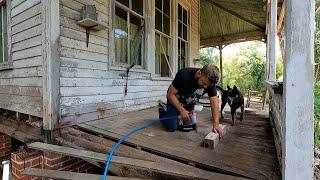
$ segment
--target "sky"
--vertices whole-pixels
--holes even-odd
[[[248,45],[253,42],[252,41],[246,42],[237,43],[226,46],[223,50],[223,56],[225,57],[229,57],[236,56],[236,55],[239,51],[241,47],[245,46],[249,46]],[[280,48],[278,39],[277,38],[276,42],[277,58],[280,54]],[[216,48],[214,48],[213,52],[213,56],[219,56],[219,50]],[[266,47],[265,45],[260,48],[261,52],[265,53],[266,51]]]

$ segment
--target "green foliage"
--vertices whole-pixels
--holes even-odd
[[[318,82],[315,84],[314,95],[314,108],[315,130],[315,145],[318,147],[320,147],[320,82]]]
[[[265,53],[260,50],[260,49],[264,44],[260,42],[253,42],[241,48],[240,48],[239,52],[235,56],[227,58],[224,57],[223,62],[223,79],[224,89],[229,84],[232,88],[234,84],[242,91],[245,95],[247,90],[248,89],[259,91],[265,91],[264,80],[264,73],[265,69],[264,65],[266,57],[265,58]],[[210,57],[210,53],[205,52],[200,55],[200,67],[211,62],[219,67],[219,59],[216,55],[212,58]]]
[[[320,64],[319,66],[320,60],[320,0],[316,0],[316,16],[315,18],[316,22],[315,41],[315,64],[316,62],[315,71],[315,77],[314,96],[314,114],[315,134],[315,145],[318,147],[320,147]]]

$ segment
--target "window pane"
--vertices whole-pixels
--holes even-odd
[[[160,47],[160,35],[156,33],[155,38],[155,72],[156,74],[160,74],[161,70],[159,69],[161,68],[160,63],[161,52]]]
[[[184,42],[180,40],[178,40],[178,55],[179,53],[178,62],[178,69],[181,69],[186,67],[187,51],[186,53],[187,48],[187,44]]]
[[[178,19],[182,21],[182,7],[179,3],[178,8]]]
[[[162,0],[155,0],[155,4],[156,8],[159,8],[157,9],[162,10]]]
[[[139,65],[143,65],[141,64],[142,60],[142,52],[143,34],[143,30],[142,23],[143,25],[142,19],[139,18],[134,16],[130,16],[130,50],[131,54],[130,59],[130,64],[135,63],[133,64]]]
[[[160,11],[156,10],[155,17],[155,25],[156,29],[162,32],[162,15]]]
[[[183,25],[183,39],[187,41],[188,39],[188,33],[187,35],[188,29],[186,25]]]
[[[128,51],[127,50],[128,36],[127,17],[127,12],[126,12],[121,9],[117,7],[115,9],[115,15],[116,13],[115,20],[115,54],[116,62],[125,63],[127,63],[128,55],[127,56]]]
[[[184,24],[188,24],[187,21],[188,21],[188,17],[187,10],[183,9],[183,22]]]
[[[161,46],[162,44],[161,51],[161,76],[164,77],[168,77],[169,75],[169,68],[168,63],[170,56],[169,58],[169,54],[168,39],[164,37],[162,37],[161,40]]]
[[[4,62],[8,62],[8,42],[7,27],[7,13],[6,6],[2,6],[4,7],[3,10],[3,24],[5,25],[4,28]]]
[[[117,1],[126,6],[129,7],[129,0],[117,0]]]
[[[182,37],[182,29],[183,31],[182,26],[183,26],[181,22],[179,20],[178,25],[178,36],[181,37]]]
[[[136,12],[141,15],[143,15],[143,0],[132,0],[132,10]]]
[[[163,16],[163,25],[164,31],[163,32],[168,35],[170,35],[170,21],[169,17],[165,16]]]
[[[163,5],[164,3],[163,7],[163,11],[166,15],[170,16],[170,0],[163,0]]]

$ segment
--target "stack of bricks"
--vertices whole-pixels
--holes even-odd
[[[11,137],[7,135],[0,132],[0,163],[4,160],[9,160],[10,158],[11,151],[12,147]]]
[[[11,156],[12,166],[12,170],[13,176],[15,180],[25,180],[42,179],[34,177],[26,176],[21,174],[24,169],[29,167],[53,170],[70,171],[75,172],[88,173],[92,173],[94,166],[91,164],[78,158],[71,157],[49,152],[42,152],[34,151],[27,153],[12,153]]]

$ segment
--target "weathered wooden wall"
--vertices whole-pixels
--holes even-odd
[[[42,49],[41,45],[42,43],[41,4],[41,0],[13,0],[7,4],[10,12],[9,25],[12,36],[8,38],[11,40],[11,56],[13,63],[13,69],[0,71],[0,108],[2,108],[42,117]]]
[[[190,52],[191,65],[194,65],[193,59],[198,59],[200,55],[199,53],[200,45],[200,0],[191,0],[191,22],[190,38],[191,42],[191,54]]]
[[[83,5],[88,4],[95,4],[103,22],[109,24],[110,18],[110,2],[102,0],[60,0],[61,35],[60,40],[61,65],[60,70],[61,74],[60,81],[60,85],[62,120],[62,124],[78,123],[106,117],[122,112],[143,109],[156,105],[159,99],[165,99],[166,91],[172,80],[163,79],[161,80],[152,78],[151,72],[142,70],[130,72],[128,85],[128,96],[124,95],[125,78],[123,77],[124,69],[119,68],[118,70],[114,67],[110,67],[109,48],[110,44],[109,37],[109,29],[100,31],[90,31],[89,48],[86,47],[86,38],[85,29],[77,25],[77,21],[80,17],[80,11]],[[199,38],[192,38],[197,39],[195,45],[191,43],[193,51],[192,56],[198,56]],[[197,28],[192,28],[193,36],[198,36]],[[198,18],[194,18],[196,25]]]
[[[283,96],[274,94],[273,93],[272,91],[269,91],[270,95],[269,102],[270,114],[269,112],[270,120],[272,125],[272,129],[277,152],[277,156],[279,164],[281,165],[282,157],[283,134],[284,128],[283,108],[284,108],[283,100]]]

